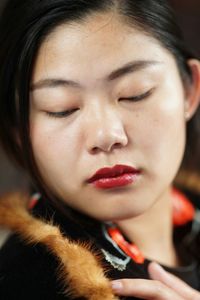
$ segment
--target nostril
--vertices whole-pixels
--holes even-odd
[[[117,143],[113,145],[112,148],[115,148],[113,149],[117,148],[117,149],[122,147],[123,145],[121,143]]]
[[[88,136],[87,141],[87,147],[88,151],[92,154],[97,154],[100,152],[111,152],[117,149],[120,149],[124,147],[128,144],[128,138],[125,132],[126,131],[119,132],[119,129],[117,132],[115,127],[112,131],[110,127],[110,131],[106,130],[103,132],[102,130],[96,134],[90,133],[92,134]]]
[[[100,148],[96,147],[95,147],[91,149],[91,153],[93,154],[97,154],[100,150]]]
[[[113,150],[122,148],[124,146],[120,143],[116,143],[112,145],[107,146],[109,145],[104,145],[100,147],[97,146],[92,148],[91,151],[92,154],[97,154],[102,151],[108,152],[113,151]]]

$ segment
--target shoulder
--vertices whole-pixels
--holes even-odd
[[[38,244],[33,246],[25,245],[25,243],[19,239],[18,235],[12,235],[7,241],[0,251],[0,299],[10,300],[17,299],[23,300],[28,299],[39,299],[58,300],[67,299],[62,293],[62,289],[61,283],[57,280],[58,264],[55,258],[49,253],[46,250],[43,246]]]

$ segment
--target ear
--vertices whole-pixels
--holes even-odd
[[[190,120],[195,113],[200,103],[200,61],[199,61],[196,59],[191,59],[189,60],[188,61],[188,65],[191,71],[192,77],[192,81],[187,89],[186,97],[185,102],[185,117],[187,121]]]

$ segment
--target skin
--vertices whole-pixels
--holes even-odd
[[[161,266],[154,262],[149,264],[149,272],[151,280],[147,280],[137,279],[131,280],[127,279],[112,281],[112,287],[117,295],[130,296],[134,296],[140,298],[138,299],[155,300],[200,300],[200,293],[190,287],[182,281],[173,275],[163,269]]]
[[[30,92],[31,108],[30,112],[31,138],[35,159],[43,178],[52,191],[70,206],[100,220],[114,221],[128,237],[136,243],[146,256],[153,259],[157,257],[158,261],[171,265],[177,265],[177,259],[172,240],[171,209],[171,185],[178,170],[183,156],[185,145],[185,129],[186,121],[194,112],[198,104],[199,83],[187,91],[184,87],[174,58],[158,41],[133,27],[128,27],[116,16],[104,14],[90,16],[82,23],[65,24],[55,29],[44,41],[37,56],[32,78],[32,88]],[[142,171],[134,184],[120,188],[101,190],[86,182],[99,168],[111,167],[117,164],[129,165]],[[134,71],[124,73],[119,76],[108,76],[114,71],[123,67],[133,61],[137,66]],[[77,85],[44,82],[40,81],[50,78],[75,81]],[[199,81],[199,67],[196,61],[191,61],[190,65],[194,74],[195,82]],[[75,110],[69,115],[57,114],[69,110]],[[133,280],[128,280],[126,287],[132,284]],[[173,299],[171,298],[145,298],[149,299]],[[158,253],[155,253],[155,245],[158,245]],[[133,101],[126,98],[137,97]],[[131,295],[135,295],[134,290],[130,290]]]

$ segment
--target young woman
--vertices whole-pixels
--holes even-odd
[[[194,115],[198,108],[200,96],[200,63],[185,49],[179,29],[174,21],[173,14],[165,0],[93,0],[9,0],[5,8],[0,22],[0,108],[1,120],[0,133],[2,144],[9,155],[31,174],[36,192],[28,201],[24,201],[25,196],[16,194],[2,197],[0,212],[1,225],[7,226],[14,232],[3,247],[0,254],[0,299],[23,299],[116,299],[121,296],[133,299],[185,300],[200,299],[200,282],[199,265],[198,186],[194,183],[198,175],[198,117]],[[174,188],[178,185],[184,187],[183,192]]]

